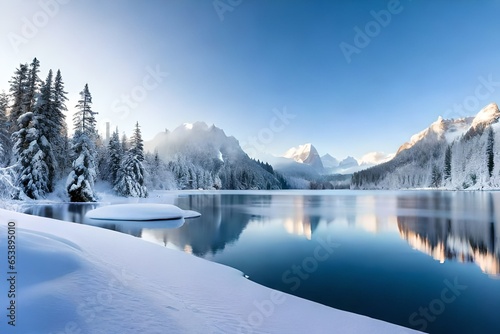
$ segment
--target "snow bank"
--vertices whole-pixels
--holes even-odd
[[[0,324],[0,332],[23,333],[248,333],[418,333],[412,330],[362,316],[334,309],[261,286],[242,277],[242,273],[229,267],[207,261],[185,253],[167,249],[131,236],[90,226],[64,222],[0,210],[0,236],[1,254],[6,254],[7,223],[16,222],[17,262],[16,328],[8,326],[5,314]],[[8,304],[7,294],[2,291],[0,301],[3,311]]]

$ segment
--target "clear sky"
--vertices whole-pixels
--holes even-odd
[[[130,134],[136,120],[141,124],[144,138],[149,139],[166,128],[170,130],[185,122],[204,121],[222,128],[242,142],[248,151],[257,149],[279,155],[290,147],[309,142],[313,143],[321,154],[329,153],[338,158],[350,155],[358,158],[370,151],[393,152],[413,134],[425,128],[439,116],[454,117],[476,114],[483,105],[500,99],[500,1],[442,0],[414,1],[254,0],[121,0],[17,0],[0,2],[0,89],[8,89],[8,82],[18,64],[29,62],[36,56],[41,62],[41,77],[45,78],[49,68],[61,70],[70,99],[68,106],[72,109],[84,84],[88,82],[101,128],[106,121]],[[295,117],[275,118],[285,112]]]

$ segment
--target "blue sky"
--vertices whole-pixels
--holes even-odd
[[[92,0],[19,0],[0,3],[0,89],[8,89],[8,81],[19,63],[30,62],[35,55],[41,62],[41,77],[45,78],[48,69],[61,69],[70,99],[68,106],[72,109],[84,84],[88,82],[101,126],[107,121],[130,134],[136,120],[140,122],[146,140],[166,128],[172,129],[184,122],[204,121],[220,127],[241,141],[249,152],[257,148],[268,153],[281,154],[290,147],[309,142],[313,143],[321,154],[328,153],[340,158],[350,155],[357,157],[371,151],[393,152],[413,134],[425,128],[439,116],[455,117],[475,114],[483,106],[500,98],[500,21],[498,17],[500,1],[420,1],[402,0],[398,1],[220,0],[218,14],[213,1],[185,0],[118,1]],[[357,52],[346,57],[340,45],[357,47]],[[282,122],[275,115],[284,111],[294,117]],[[368,32],[367,39],[356,39],[357,31]],[[377,23],[377,12],[386,22]],[[25,28],[31,24],[36,30]]]

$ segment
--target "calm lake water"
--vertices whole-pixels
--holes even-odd
[[[500,334],[500,192],[451,192],[417,191],[388,192],[326,191],[283,191],[279,192],[265,192],[181,193],[172,197],[169,203],[201,212],[202,218],[189,220],[179,229],[141,229],[139,225],[122,231],[165,246],[183,251],[239,269],[260,284],[340,309],[365,315],[431,333],[461,333]],[[28,213],[82,223],[85,212],[96,205],[35,205],[26,209]],[[106,228],[121,229],[108,224]]]

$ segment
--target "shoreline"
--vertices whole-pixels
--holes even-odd
[[[243,273],[235,269],[174,250],[167,249],[125,234],[85,225],[67,223],[51,219],[32,216],[1,209],[0,213],[3,239],[8,221],[16,221],[17,226],[19,279],[18,291],[22,292],[17,303],[18,329],[35,330],[45,332],[59,332],[68,328],[85,332],[131,330],[149,333],[164,333],[166,328],[172,333],[206,333],[208,327],[214,333],[227,332],[244,333],[312,331],[316,333],[331,332],[332,327],[344,333],[419,333],[413,330],[364,316],[342,311],[290,295],[262,286],[243,277]],[[307,323],[297,318],[297,312],[303,315]],[[44,311],[33,314],[26,309]],[[84,301],[94,298],[94,304]],[[55,305],[47,310],[46,305]],[[43,263],[48,267],[39,266]]]

